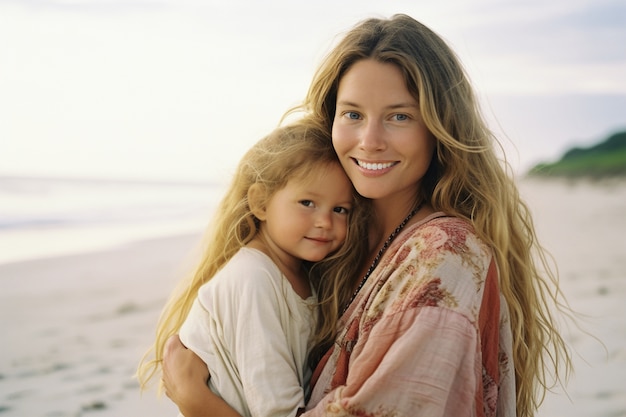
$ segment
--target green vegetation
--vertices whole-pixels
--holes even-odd
[[[600,179],[618,177],[626,177],[626,130],[612,135],[604,141],[588,148],[573,148],[565,153],[558,162],[550,163],[541,163],[532,168],[528,174],[529,176],[542,177],[556,177]]]

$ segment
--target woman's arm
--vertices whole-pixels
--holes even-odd
[[[205,363],[193,352],[185,347],[181,342],[177,334],[169,338],[165,346],[163,362],[163,382],[166,394],[178,407],[181,413],[187,417],[210,417],[214,416],[227,417],[242,417],[224,401],[209,389],[206,382],[209,377],[209,373]]]

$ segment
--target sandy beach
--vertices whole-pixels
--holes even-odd
[[[178,280],[190,267],[200,240],[199,233],[133,243],[111,250],[4,264],[0,266],[0,326],[3,336],[0,346],[0,417],[75,417],[82,416],[117,417],[132,416],[171,417],[176,416],[176,409],[166,398],[156,399],[154,390],[141,394],[133,375],[140,357],[151,342],[157,318],[166,298]],[[521,190],[533,211],[541,242],[552,252],[559,267],[562,289],[574,310],[581,314],[580,325],[598,339],[592,337],[571,326],[564,330],[574,352],[576,371],[567,388],[567,396],[561,388],[549,395],[539,413],[539,417],[611,417],[626,416],[626,286],[626,183],[597,184],[523,180]]]
[[[141,395],[133,376],[140,357],[149,346],[160,310],[169,292],[189,265],[188,260],[199,242],[199,234],[140,242],[110,251],[0,265],[0,323],[4,335],[0,350],[0,415],[22,417],[53,416],[61,417],[92,416],[106,417],[137,416],[175,416],[177,410],[167,398],[156,400],[154,391]]]

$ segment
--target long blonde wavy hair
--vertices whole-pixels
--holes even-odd
[[[409,91],[417,100],[425,124],[436,139],[436,153],[422,183],[421,197],[437,210],[469,220],[477,232],[493,249],[500,274],[500,287],[510,309],[516,382],[518,416],[532,416],[543,400],[546,390],[567,379],[572,367],[569,350],[558,330],[555,312],[569,313],[569,309],[558,286],[558,276],[549,256],[538,242],[529,208],[521,199],[507,162],[498,158],[494,149],[500,144],[486,125],[469,80],[459,60],[445,41],[427,27],[407,15],[396,15],[389,19],[369,19],[361,22],[345,35],[324,60],[315,75],[303,105],[290,110],[287,114],[301,111],[319,119],[330,132],[335,114],[338,86],[342,77],[355,62],[365,59],[394,64],[402,71]],[[354,281],[346,281],[350,285],[335,284],[338,303],[342,303],[349,299]]]
[[[330,164],[339,164],[327,130],[312,119],[303,118],[291,124],[280,127],[254,145],[244,156],[238,166],[230,186],[218,207],[214,218],[205,235],[205,250],[194,273],[181,281],[165,305],[157,325],[155,341],[138,365],[137,376],[142,389],[147,388],[149,381],[161,371],[165,341],[178,332],[188,313],[200,287],[214,276],[234,255],[237,251],[251,241],[257,232],[258,224],[250,209],[248,202],[248,191],[252,185],[259,184],[265,192],[260,205],[265,205],[274,194],[292,180],[304,180],[315,170],[323,170]],[[348,216],[347,236],[343,245],[335,252],[323,260],[314,264],[305,263],[313,284],[321,294],[330,293],[322,289],[326,282],[347,280],[355,275],[366,251],[367,233],[365,218],[368,212],[366,201],[353,190],[354,204]],[[315,332],[314,344],[326,344],[335,334],[322,331]],[[327,302],[320,302],[318,323],[325,323],[325,310],[333,307]]]

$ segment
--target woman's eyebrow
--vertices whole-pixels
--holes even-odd
[[[353,107],[358,107],[360,106],[356,103],[349,101],[343,100],[337,102],[337,106],[342,105],[342,106]]]
[[[387,109],[409,108],[413,108],[418,109],[419,107],[417,103],[411,102],[402,102],[400,103],[392,104],[385,107]],[[354,102],[345,100],[342,100],[337,102],[337,106],[356,107],[360,107],[360,105]]]
[[[413,108],[418,109],[418,107],[419,107],[417,103],[407,102],[409,103],[401,103],[390,105],[385,108],[389,109],[408,108]]]

